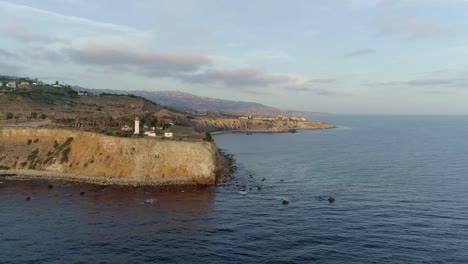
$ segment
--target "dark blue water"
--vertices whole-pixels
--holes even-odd
[[[231,181],[225,185],[208,188],[185,188],[169,189],[108,187],[103,189],[90,185],[53,182],[54,188],[48,189],[49,182],[0,180],[0,263],[271,263],[468,263],[468,117],[427,117],[323,116],[327,121],[331,121],[341,127],[332,130],[306,131],[295,134],[227,134],[214,137],[219,147],[234,155],[238,169]],[[331,195],[337,200],[331,204],[326,200]],[[291,201],[288,205],[282,205],[282,198]],[[149,199],[156,199],[151,203],[143,203]],[[33,197],[30,201],[23,200],[27,196]],[[86,192],[84,196],[79,195],[80,190]]]

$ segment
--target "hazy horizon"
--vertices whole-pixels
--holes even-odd
[[[166,91],[181,91],[198,95],[238,101],[252,101],[279,108],[336,114],[437,115],[468,114],[466,103],[468,96],[468,67],[465,57],[468,53],[468,38],[466,34],[468,0],[393,0],[293,1],[289,2],[256,0],[247,2],[189,0],[181,2],[165,0],[131,2],[127,1],[51,0],[38,1],[26,0],[10,1],[0,1],[0,74],[32,77],[51,82],[57,80],[74,85],[99,89]]]

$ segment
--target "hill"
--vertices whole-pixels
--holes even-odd
[[[143,97],[156,103],[179,111],[188,112],[196,114],[210,114],[244,116],[252,115],[259,116],[276,116],[280,115],[289,116],[303,116],[313,113],[290,110],[284,110],[254,102],[235,101],[215,98],[198,96],[193,94],[177,91],[131,91],[96,89],[91,89],[75,86],[73,88],[79,91],[85,91],[93,93],[103,93],[107,92],[119,94],[129,94],[129,93]]]

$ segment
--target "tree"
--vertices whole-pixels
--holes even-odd
[[[58,85],[59,85],[59,82],[57,81],[53,84]]]

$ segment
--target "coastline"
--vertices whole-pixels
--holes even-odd
[[[240,134],[249,133],[262,134],[283,133],[296,133],[289,131],[292,129],[273,130],[269,129],[271,130],[226,130],[210,132],[211,136],[212,135],[230,134],[228,133],[236,134]],[[307,128],[294,128],[295,131],[312,130],[320,130],[333,129],[338,128],[335,126],[330,124],[330,126],[328,127]]]
[[[15,169],[13,170],[0,170],[0,178],[15,179],[22,180],[26,179],[31,180],[51,180],[55,181],[57,180],[75,182],[99,185],[109,185],[132,186],[166,186],[195,185],[205,185],[203,184],[195,183],[186,178],[147,178],[142,181],[141,178],[135,177],[109,177],[89,176],[79,175],[68,173],[49,171],[44,171],[25,169]]]
[[[114,174],[109,170],[104,173],[85,174],[79,172],[86,172],[86,170],[80,171],[75,171],[68,169],[56,169],[50,170],[50,167],[39,168],[35,169],[27,168],[14,168],[0,169],[0,178],[40,180],[59,180],[100,185],[142,186],[155,186],[214,185],[220,182],[225,182],[235,170],[235,166],[233,164],[235,161],[231,155],[220,150],[215,151],[216,146],[209,155],[213,155],[214,162],[213,167],[214,171],[213,180],[201,178],[197,179],[191,176],[185,175],[181,177],[176,174],[172,177],[168,175],[160,177],[156,175],[136,174],[135,173],[122,175]],[[218,134],[237,133],[293,133],[289,129],[275,130],[260,130],[234,130],[218,131],[211,133],[214,135]],[[86,132],[79,135],[88,135],[87,138],[92,137],[103,137],[108,141],[112,141],[116,140],[121,144],[121,139],[104,136],[100,136],[92,133]],[[327,127],[300,128],[294,130],[313,130],[337,128],[331,124]],[[43,136],[36,128],[35,136],[44,140]],[[30,134],[32,130],[26,130],[22,126],[23,131],[19,134],[24,137],[23,133]],[[64,132],[64,129],[48,129],[49,133],[52,131],[57,132]],[[71,133],[77,136],[74,131],[66,131],[66,134]],[[133,148],[136,141],[132,141],[132,150]],[[83,160],[78,157],[77,163]],[[26,141],[21,137],[24,145]],[[61,166],[61,168],[68,168],[68,166]],[[137,140],[141,142],[146,140]],[[193,174],[188,171],[187,174]],[[71,147],[72,150],[77,148]],[[173,142],[177,144],[180,142]],[[17,128],[11,131],[19,129]]]

